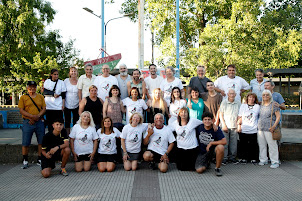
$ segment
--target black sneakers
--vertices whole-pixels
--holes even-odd
[[[223,175],[220,168],[215,168],[215,175],[218,176],[222,176]]]

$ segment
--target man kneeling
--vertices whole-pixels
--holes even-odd
[[[167,172],[169,160],[168,155],[173,148],[174,144],[175,138],[170,128],[166,127],[163,123],[164,123],[164,117],[161,113],[157,113],[154,117],[154,122],[155,128],[151,129],[148,129],[148,133],[146,133],[145,132],[143,144],[148,146],[147,150],[143,155],[144,160],[149,162],[155,166],[155,163],[158,163],[158,167],[160,171],[164,173]]]
[[[69,141],[68,138],[67,133],[65,129],[63,129],[64,125],[64,121],[60,119],[54,121],[52,125],[53,127],[53,131],[48,132],[43,138],[42,144],[42,148],[41,167],[42,171],[41,172],[44,178],[46,178],[50,176],[51,172],[51,170],[55,168],[55,162],[58,161],[62,161],[60,173],[64,176],[68,176],[68,174],[65,168],[68,159],[70,155]]]
[[[213,114],[208,112],[205,112],[202,116],[202,118],[203,124],[199,125],[196,129],[196,136],[198,140],[199,146],[199,153],[197,159],[196,158],[195,168],[198,173],[203,173],[210,165],[210,163],[213,157],[214,152],[215,150],[216,156],[216,165],[215,172],[216,176],[222,176],[222,173],[220,168],[224,155],[224,146],[227,142],[220,128],[215,132],[213,128],[214,119],[213,118]]]

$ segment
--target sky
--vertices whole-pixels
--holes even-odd
[[[60,30],[60,34],[63,42],[67,42],[70,39],[75,39],[74,47],[80,51],[80,55],[84,60],[84,61],[96,59],[101,56],[99,50],[101,47],[101,19],[82,9],[86,7],[94,11],[95,14],[100,15],[101,13],[101,0],[49,0],[53,8],[57,12],[53,21],[48,28],[52,30]],[[138,63],[138,23],[133,23],[126,17],[110,21],[107,26],[107,36],[106,40],[107,52],[110,56],[118,53],[122,53],[122,58],[119,64],[124,63],[130,68],[135,68]],[[121,5],[125,0],[114,0],[115,4],[105,4],[105,23],[109,20],[123,15],[118,12],[121,10]],[[151,34],[150,30],[146,30],[144,36],[144,55],[144,61],[151,61]]]

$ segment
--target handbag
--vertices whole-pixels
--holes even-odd
[[[44,89],[43,94],[45,97],[48,96],[53,97],[55,93],[56,88],[58,81],[59,80],[56,80],[54,88],[52,91],[47,89]]]
[[[273,140],[281,140],[282,136],[281,129],[279,126],[277,126],[272,133],[272,136]],[[273,108],[274,104],[272,103],[271,118],[270,123],[270,127],[272,126],[272,122]]]

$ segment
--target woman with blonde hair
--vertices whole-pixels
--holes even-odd
[[[143,123],[143,119],[140,113],[137,112],[132,114],[129,120],[129,124],[128,124],[123,128],[121,136],[121,143],[123,151],[123,153],[124,169],[127,171],[132,170],[136,170],[137,168],[138,161],[141,148],[143,133],[148,129],[148,125],[147,123]]]
[[[65,127],[68,134],[70,133],[71,113],[73,114],[73,127],[79,119],[79,112],[78,114],[79,106],[79,100],[77,84],[78,80],[78,72],[76,67],[70,67],[69,70],[69,78],[66,78],[64,81],[66,88],[65,106],[64,111],[65,123]]]
[[[279,126],[279,124],[281,116],[279,107],[277,107],[274,103],[271,92],[268,90],[264,90],[262,93],[262,103],[260,108],[260,112],[258,122],[258,133],[257,138],[258,136],[259,152],[259,158],[260,162],[258,164],[261,166],[268,164],[267,150],[267,146],[268,144],[269,152],[269,156],[271,161],[271,165],[270,168],[278,168],[279,166],[279,153],[278,149],[277,140],[274,140],[272,136],[273,131]]]
[[[150,114],[146,117],[148,117],[148,123],[154,123],[154,118],[155,114],[160,113],[164,115],[165,113],[168,115],[169,115],[169,111],[168,110],[166,101],[164,100],[162,96],[161,90],[160,88],[156,88],[155,90],[154,88],[152,95],[153,93],[153,98],[148,100],[147,103],[147,105],[149,108],[148,114]]]
[[[97,150],[98,138],[95,128],[94,122],[91,113],[87,111],[84,111],[80,116],[80,118],[77,123],[72,129],[71,133],[70,134],[70,141],[71,151],[72,151],[75,163],[75,168],[76,172],[87,171],[89,171],[91,167],[91,161],[92,163],[94,157]]]

